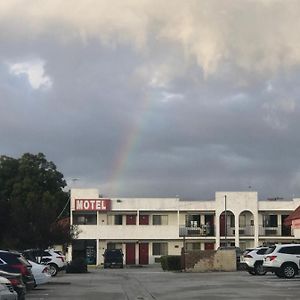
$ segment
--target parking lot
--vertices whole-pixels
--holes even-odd
[[[29,292],[26,299],[74,299],[99,299],[103,300],[132,299],[161,299],[165,300],[170,299],[269,299],[299,299],[300,295],[300,275],[293,279],[280,279],[270,273],[264,276],[252,276],[245,272],[227,272],[195,273],[184,273],[164,272],[158,267],[146,267],[144,268],[104,269],[90,269],[88,274],[67,274],[61,273],[49,283]]]

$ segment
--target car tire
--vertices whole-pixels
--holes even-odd
[[[266,274],[267,273],[264,268],[262,264],[261,263],[257,263],[254,268],[254,271],[256,275],[262,276]]]
[[[52,264],[47,265],[49,266],[49,274],[53,277],[57,275],[58,271],[58,266],[54,264],[50,263]]]
[[[256,275],[255,271],[248,271],[248,273],[252,275]]]
[[[292,278],[296,275],[297,271],[297,270],[293,264],[289,263],[288,263],[284,265],[283,265],[281,269],[282,269],[282,272],[285,278],[291,279]]]
[[[284,278],[284,276],[282,272],[280,271],[276,271],[274,272],[277,277],[280,278]]]

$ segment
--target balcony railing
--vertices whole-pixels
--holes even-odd
[[[259,235],[262,236],[287,236],[285,237],[293,236],[293,234],[292,230],[290,226],[284,226],[282,225],[274,227],[266,227],[262,225],[260,225],[259,228]]]
[[[191,226],[180,225],[179,230],[179,236],[182,237],[186,236],[187,237],[197,237],[214,236],[214,226],[207,225]]]

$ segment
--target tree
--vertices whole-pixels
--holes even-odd
[[[59,242],[65,241],[69,243],[75,230],[66,230],[66,226],[62,228],[59,224],[57,217],[60,216],[62,211],[69,199],[69,194],[64,190],[66,183],[61,173],[57,171],[55,164],[46,160],[45,155],[41,153],[35,155],[26,152],[21,158],[16,159],[6,156],[0,156],[0,242],[1,247],[7,247],[17,249],[21,249],[35,247],[44,248]],[[66,213],[61,216],[66,218]]]

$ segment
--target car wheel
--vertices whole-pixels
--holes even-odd
[[[248,273],[252,275],[256,275],[255,271],[248,271]]]
[[[58,271],[58,267],[54,264],[50,264],[48,265],[49,267],[49,274],[53,277],[57,275]]]
[[[284,278],[284,276],[282,272],[280,271],[275,271],[275,275],[279,278]]]
[[[261,276],[266,274],[266,272],[262,264],[260,263],[259,265],[259,263],[255,265],[254,270],[256,275],[260,275]]]
[[[289,279],[294,277],[295,276],[297,271],[295,267],[293,266],[295,265],[293,265],[289,263],[290,264],[285,264],[282,268],[282,272],[284,276],[284,277]]]

